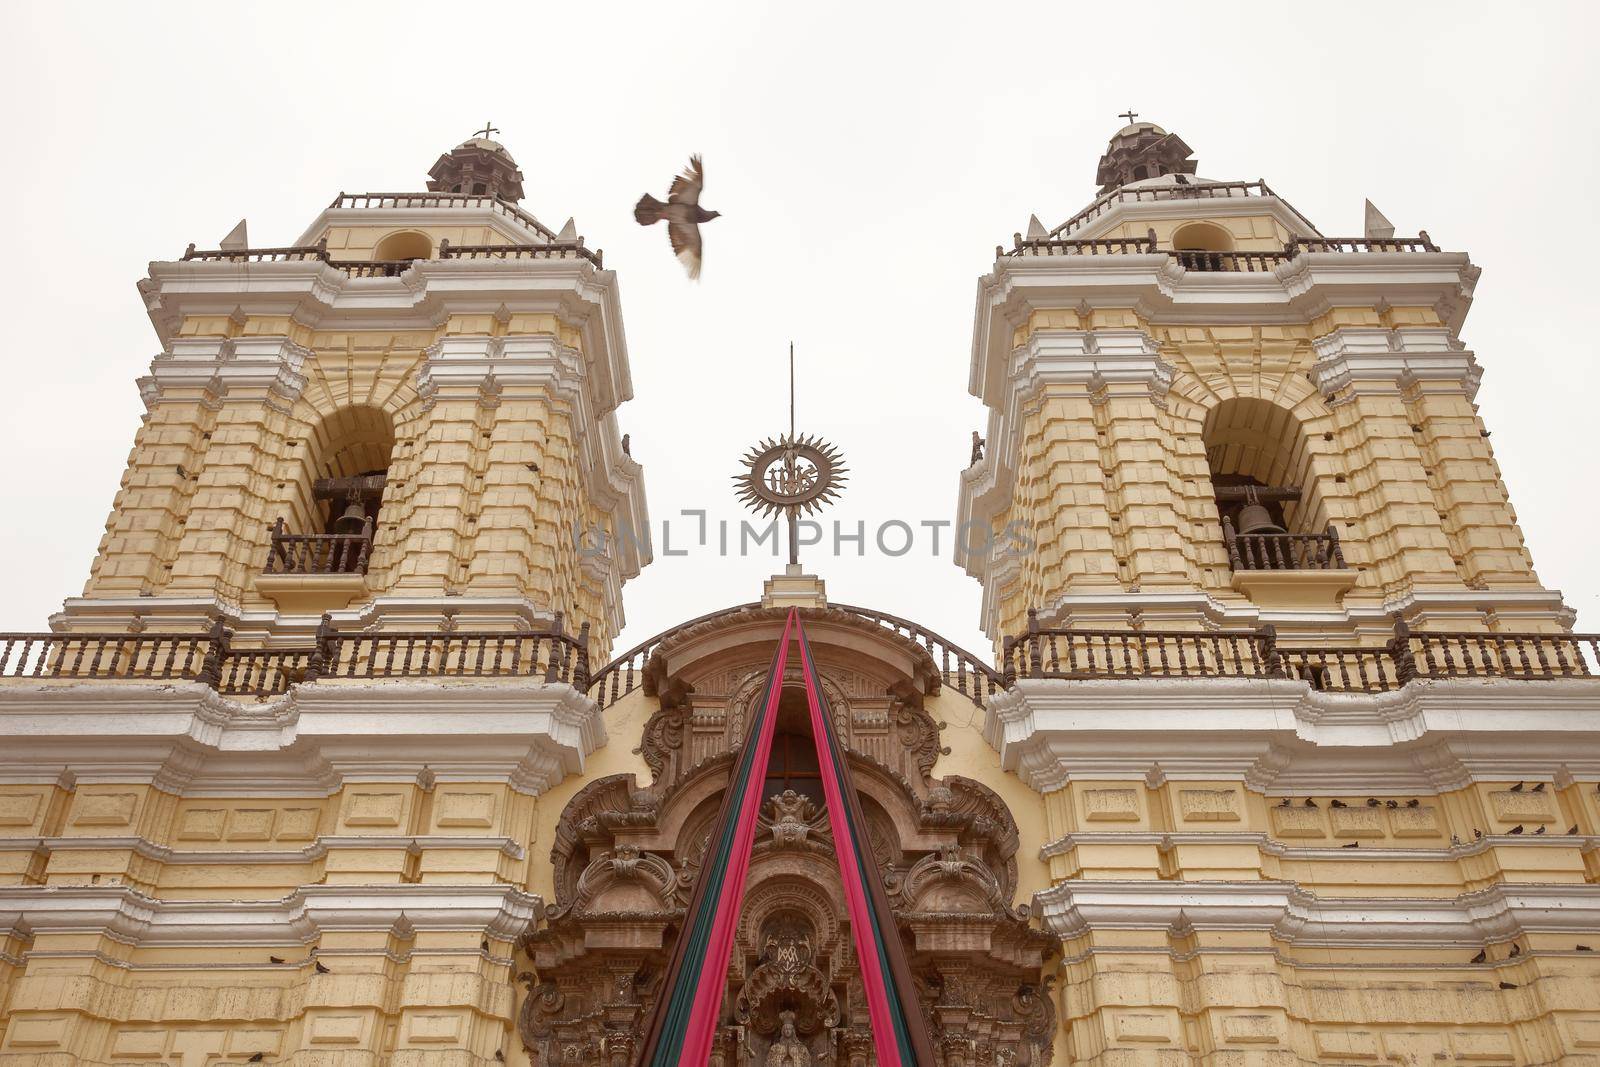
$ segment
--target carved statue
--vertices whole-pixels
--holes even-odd
[[[781,1014],[781,1033],[769,1048],[766,1060],[766,1067],[811,1067],[812,1059],[810,1052],[798,1037],[795,1025],[795,1014],[789,1010]]]
[[[804,844],[811,830],[810,820],[815,814],[814,806],[810,799],[791,790],[785,790],[782,794],[769,798],[774,814],[772,825],[772,833],[776,843],[781,847],[796,847]]]

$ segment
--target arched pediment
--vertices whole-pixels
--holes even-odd
[[[636,741],[652,780],[642,785],[625,776],[598,781],[573,796],[556,827],[556,898],[546,923],[523,940],[535,968],[521,1033],[534,1063],[613,1062],[641,1040],[687,906],[705,871],[705,857],[756,702],[764,699],[784,613],[748,607],[699,620],[661,638],[649,657],[645,689],[657,702]],[[1055,942],[1030,925],[1027,907],[1016,902],[1019,828],[998,793],[970,777],[933,777],[945,725],[928,714],[923,699],[942,684],[926,648],[860,615],[842,611],[808,611],[804,621],[823,694],[858,795],[869,868],[878,872],[935,1036],[960,1042],[977,1033],[1017,1049],[1014,1067],[1042,1067],[1050,1061],[1051,1001],[1030,991],[1047,988],[1045,961]],[[859,1060],[870,1045],[869,1017],[857,972],[832,829],[818,775],[802,678],[785,676],[733,953],[717,1045],[726,1063],[759,1062],[787,1026],[818,1062]]]

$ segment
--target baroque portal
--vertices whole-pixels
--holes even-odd
[[[630,774],[596,780],[573,798],[562,815],[551,854],[556,873],[556,901],[522,942],[533,967],[522,976],[529,990],[518,1019],[521,1037],[538,1067],[598,1063],[626,1067],[638,1052],[714,823],[722,790],[781,629],[782,611],[750,609],[686,628],[662,643],[647,667],[646,689],[660,704],[643,731],[639,751],[653,778],[641,788]],[[831,711],[841,728],[868,823],[868,834],[918,986],[922,1010],[943,1067],[1042,1067],[1050,1062],[1055,1013],[1043,973],[1053,939],[1030,927],[1026,905],[1015,907],[1017,826],[1001,799],[982,783],[957,775],[933,778],[942,727],[922,707],[939,676],[924,648],[844,612],[822,611],[806,620]],[[715,1064],[744,1067],[868,1066],[874,1062],[868,1018],[797,676],[785,690],[734,954],[726,981]]]

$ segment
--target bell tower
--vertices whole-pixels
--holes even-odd
[[[1040,796],[1051,885],[1034,896],[1035,915],[1059,940],[1059,1019],[1075,1060],[1130,1063],[1579,1062],[1590,1055],[1586,1026],[1600,1018],[1595,836],[1600,824],[1600,635],[1572,633],[1573,613],[1537,578],[1475,403],[1482,370],[1461,335],[1479,272],[1467,255],[1394,230],[1370,203],[1363,236],[1328,236],[1266,182],[1202,178],[1178,137],[1142,121],[1117,131],[1098,167],[1101,194],[1052,230],[1033,219],[979,281],[969,385],[989,416],[960,482],[961,564],[983,585],[983,625],[997,645],[1003,690],[984,707],[985,735],[1004,767]],[[1567,1008],[1537,995],[1558,974],[1582,991]]]
[[[1257,626],[1351,639],[1388,637],[1396,614],[1422,627],[1559,630],[1572,619],[1560,596],[1538,582],[1475,405],[1481,367],[1460,336],[1479,271],[1465,253],[1440,250],[1428,236],[1329,237],[1265,182],[1199,178],[1188,145],[1152,122],[1137,122],[1114,134],[1096,172],[1102,194],[1052,230],[1034,220],[980,281],[969,388],[988,407],[987,453],[961,475],[960,518],[977,529],[1016,530],[1037,548],[1027,551],[1000,537],[958,560],[984,587],[983,625],[994,640],[1019,632],[1032,608],[1041,620],[1066,625]]]
[[[570,222],[558,233],[522,207],[521,172],[507,150],[484,133],[440,156],[424,193],[339,194],[294,241],[282,247],[197,249],[152,265],[139,287],[161,346],[139,386],[148,410],[83,596],[69,601],[55,623],[68,630],[201,628],[224,619],[238,643],[302,640],[326,612],[337,626],[384,630],[541,628],[561,618],[568,633],[585,628],[597,657],[623,625],[621,587],[650,560],[642,471],[618,430],[617,409],[633,395],[616,278]]]

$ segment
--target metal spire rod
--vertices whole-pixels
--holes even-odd
[[[789,438],[792,446],[785,453],[785,473],[792,485],[795,478],[795,459],[792,443],[795,437],[795,378],[794,345],[792,339],[789,346],[789,365],[790,411],[791,421]],[[798,507],[791,505],[787,509],[787,520],[789,547],[789,565],[798,567]]]

